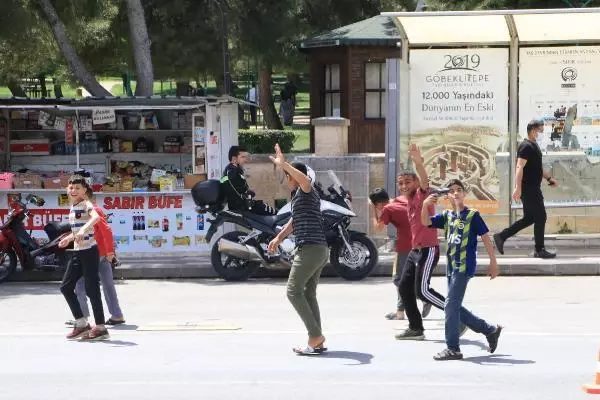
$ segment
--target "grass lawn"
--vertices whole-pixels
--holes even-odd
[[[294,129],[294,133],[296,137],[296,141],[292,149],[292,152],[297,153],[308,153],[310,150],[310,131],[307,129]]]

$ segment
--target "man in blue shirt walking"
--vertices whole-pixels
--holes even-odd
[[[430,205],[437,203],[439,195],[435,194],[429,196],[424,202],[421,218],[422,225],[444,230],[447,243],[447,265],[448,293],[445,303],[445,336],[447,348],[433,357],[438,361],[463,359],[459,344],[461,322],[475,332],[484,334],[488,342],[490,353],[495,353],[502,327],[490,325],[464,308],[462,304],[469,279],[474,276],[476,268],[477,239],[480,235],[490,258],[490,264],[488,273],[492,280],[498,276],[498,268],[488,228],[477,210],[467,208],[464,204],[466,193],[464,184],[459,179],[452,179],[447,186],[450,190],[448,196],[452,205],[453,209],[445,210],[441,213],[430,217],[427,212]]]

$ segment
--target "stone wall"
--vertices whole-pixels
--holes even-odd
[[[352,228],[369,233],[373,232],[372,227],[368,226],[369,212],[367,205],[367,194],[376,187],[384,187],[384,162],[385,158],[383,154],[363,154],[335,157],[316,157],[307,153],[287,156],[292,161],[297,159],[310,165],[317,170],[319,179],[326,188],[329,184],[325,170],[330,169],[335,171],[342,182],[353,194],[353,206],[358,215]],[[544,155],[545,163],[559,182],[559,188],[550,188],[543,184],[543,190],[547,201],[557,201],[581,198],[591,199],[600,196],[600,160],[596,161],[584,155],[551,153]],[[257,198],[262,199],[273,205],[277,198],[289,201],[290,194],[283,178],[283,174],[275,169],[266,155],[253,155],[246,167],[249,185],[257,194]],[[600,233],[600,207],[575,208],[549,208],[546,234],[565,233]],[[510,193],[508,186],[509,160],[507,153],[499,153],[496,160],[500,177],[500,210],[497,214],[484,216],[491,231],[498,231],[508,226],[508,197]],[[373,237],[385,237],[385,234],[372,234]],[[531,234],[533,229],[529,228],[524,233]]]

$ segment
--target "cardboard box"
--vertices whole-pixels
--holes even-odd
[[[10,140],[10,150],[12,154],[25,155],[50,155],[50,144],[48,139],[37,139],[33,140]]]
[[[185,189],[192,189],[195,185],[196,183],[204,181],[208,178],[206,174],[201,174],[189,175],[189,174],[184,176],[184,185]]]
[[[62,174],[61,175],[53,177],[42,178],[43,185],[45,189],[64,189],[68,186],[69,176],[70,175]]]
[[[42,189],[42,181],[41,176],[37,174],[27,173],[21,174],[16,174],[13,180],[14,188],[17,189]]]
[[[120,146],[120,152],[125,153],[132,153],[133,151],[133,141],[125,140],[127,141],[121,141]]]

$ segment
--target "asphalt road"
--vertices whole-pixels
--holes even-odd
[[[63,336],[68,332],[63,323],[70,315],[55,283],[37,284],[8,283],[0,286],[0,399],[166,399],[309,399],[313,398],[350,399],[462,399],[567,400],[587,398],[580,386],[593,380],[600,341],[600,277],[507,277],[492,281],[476,277],[470,285],[465,305],[483,317],[506,326],[496,354],[488,355],[484,337],[468,332],[462,343],[465,361],[435,362],[431,357],[443,348],[442,312],[434,310],[426,322],[427,342],[398,342],[393,337],[395,329],[406,326],[406,322],[392,322],[382,319],[385,313],[394,309],[395,290],[387,279],[372,279],[359,283],[350,283],[336,279],[324,280],[320,287],[322,314],[330,352],[325,356],[305,358],[292,355],[292,347],[303,343],[305,335],[302,325],[285,298],[285,282],[269,280],[235,284],[212,281],[122,281],[117,288],[129,325],[111,331],[111,341],[93,343],[67,342]],[[433,278],[435,288],[444,288],[443,278]],[[163,329],[205,329],[188,331],[157,331]]]

